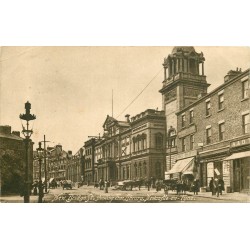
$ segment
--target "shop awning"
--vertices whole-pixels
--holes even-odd
[[[223,160],[232,160],[241,158],[250,157],[250,151],[247,151],[243,152],[235,153],[228,157]]]
[[[165,173],[166,175],[170,175],[171,174],[184,172],[185,170],[189,169],[189,167],[193,165],[194,161],[194,157],[190,157],[192,158],[188,158],[181,160],[177,161],[174,165],[171,170]]]
[[[193,159],[184,170],[182,173],[184,174],[182,175],[193,175],[194,173],[194,167],[195,167],[194,163],[194,159]]]

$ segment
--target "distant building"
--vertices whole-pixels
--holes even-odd
[[[62,145],[57,145],[53,147],[47,147],[46,152],[46,160],[47,180],[48,182],[53,179],[57,181],[66,180],[70,180],[73,182],[82,182],[83,176],[84,163],[84,159],[83,148],[79,149],[79,150],[74,156],[71,151],[67,151],[63,150]],[[39,161],[36,150],[34,153],[33,165],[34,167],[33,176],[34,180],[39,180]],[[41,177],[44,182],[45,179],[45,160],[43,156],[41,163]]]
[[[12,154],[18,154],[23,156],[25,149],[23,141],[23,138],[20,137],[20,132],[18,131],[12,131],[11,133],[11,126],[0,126],[0,156],[7,153]]]
[[[26,164],[26,156],[25,145],[22,137],[20,137],[20,132],[18,131],[11,131],[11,126],[5,125],[7,126],[0,126],[0,158],[4,155],[10,155],[16,156],[21,158],[23,163],[21,164]],[[28,179],[32,180],[33,172],[33,160],[32,162],[33,156],[33,144],[34,143],[30,142],[29,149],[29,158],[30,178]]]

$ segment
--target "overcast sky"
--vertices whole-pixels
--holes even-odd
[[[74,154],[84,143],[88,139],[88,135],[95,136],[103,132],[102,127],[107,115],[112,115],[112,90],[113,88],[114,117],[124,121],[126,113],[132,116],[149,108],[157,108],[162,109],[160,90],[162,86],[163,75],[162,64],[164,58],[172,51],[173,47],[1,47],[0,79],[1,87],[0,96],[1,100],[0,125],[10,125],[13,130],[21,130],[21,125],[18,114],[24,113],[24,102],[29,101],[32,105],[31,113],[37,116],[34,126],[34,132],[32,138],[37,148],[37,142],[43,139],[45,133],[51,147],[60,142],[65,150],[73,150]],[[250,67],[250,49],[246,47],[202,47],[194,46],[197,52],[203,52],[206,59],[205,64],[205,73],[208,81],[211,85],[209,91],[223,83],[223,78],[228,71],[237,67],[242,68],[243,71]],[[154,77],[152,82],[140,96],[124,113],[120,114]]]

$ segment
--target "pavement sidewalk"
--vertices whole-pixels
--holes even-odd
[[[223,199],[224,200],[235,202],[240,202],[244,203],[246,202],[250,202],[250,194],[248,193],[238,193],[240,192],[229,193],[223,192],[221,196],[220,194],[217,198],[217,195],[212,195],[211,192],[201,192],[197,194],[199,195],[194,195],[193,193],[189,192],[186,194],[190,195],[207,198],[218,200],[221,200],[223,203]]]

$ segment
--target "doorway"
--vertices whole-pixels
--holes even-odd
[[[233,186],[234,192],[240,192],[240,167],[239,160],[234,160],[233,163]]]

